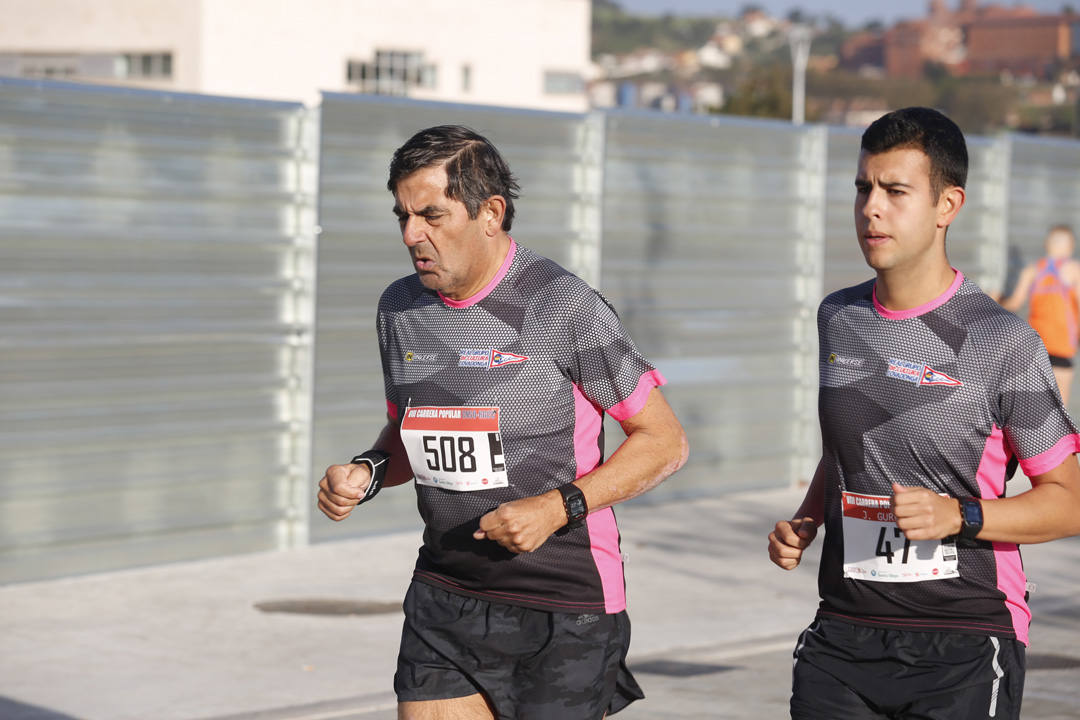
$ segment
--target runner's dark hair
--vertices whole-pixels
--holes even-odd
[[[938,199],[945,188],[954,186],[965,187],[968,170],[968,154],[965,139],[959,127],[950,119],[939,111],[924,107],[907,107],[889,113],[874,121],[862,135],[861,149],[870,154],[880,154],[891,150],[912,148],[920,150],[928,156],[930,163],[930,183],[934,201]]]
[[[447,174],[446,196],[464,204],[470,219],[475,219],[483,202],[495,195],[503,196],[506,206],[502,227],[504,231],[510,231],[514,215],[514,199],[518,197],[520,188],[507,163],[491,142],[470,128],[459,125],[442,125],[421,130],[395,151],[390,164],[387,187],[393,194],[401,180],[421,169],[443,165]]]

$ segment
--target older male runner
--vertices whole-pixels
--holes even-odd
[[[794,569],[822,522],[827,528],[819,577],[820,604],[815,622],[801,635],[796,649],[791,716],[799,720],[1019,718],[1030,613],[1018,543],[1042,542],[1080,532],[1080,434],[1061,403],[1047,353],[1037,334],[950,266],[945,250],[945,233],[964,203],[968,156],[963,135],[950,119],[927,108],[906,108],[880,117],[863,134],[856,178],[855,221],[859,245],[876,278],[826,297],[819,310],[822,457],[805,499],[792,520],[779,521],[769,539],[770,559],[784,569]],[[1006,498],[1004,489],[1015,459],[1031,481],[1031,490]]]
[[[611,506],[653,488],[684,464],[688,451],[684,432],[658,388],[665,379],[635,348],[606,299],[577,277],[509,237],[518,185],[501,155],[485,138],[462,126],[439,126],[419,132],[394,153],[388,181],[403,239],[416,272],[389,285],[379,302],[377,324],[389,420],[372,448],[347,464],[331,466],[320,483],[319,508],[338,521],[383,487],[415,480],[419,511],[425,524],[424,540],[404,604],[405,620],[395,681],[399,718],[520,718],[566,720],[601,718],[644,696],[624,664],[629,641],[619,535]],[[607,461],[603,461],[603,414],[617,419],[628,436]]]

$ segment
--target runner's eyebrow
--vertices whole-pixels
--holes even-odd
[[[445,214],[449,211],[441,206],[429,205],[416,211],[415,213],[410,213],[397,204],[393,208],[393,213],[399,217],[406,216],[410,214],[414,214],[420,216],[428,216]]]

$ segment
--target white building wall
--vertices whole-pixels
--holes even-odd
[[[320,90],[344,92],[357,89],[346,82],[347,61],[373,61],[377,50],[423,52],[425,61],[437,65],[436,87],[410,89],[409,95],[417,98],[566,111],[585,111],[588,105],[584,86],[570,94],[545,93],[545,70],[587,76],[590,51],[590,1],[586,0],[419,0],[391,3],[380,0],[36,0],[0,0],[0,11],[6,19],[0,28],[0,53],[43,51],[120,52],[173,52],[174,69],[172,82],[138,81],[138,85],[226,95],[317,102]],[[462,67],[470,66],[471,88],[462,88]]]
[[[0,0],[0,53],[92,53],[171,52],[173,56],[173,80],[129,80],[122,83],[144,87],[197,92],[200,79],[199,18],[204,3],[218,0],[72,0]],[[93,78],[101,82],[121,82],[107,78]]]

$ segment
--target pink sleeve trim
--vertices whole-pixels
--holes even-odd
[[[621,422],[637,414],[643,408],[652,389],[667,384],[666,378],[657,370],[653,370],[642,375],[636,388],[630,396],[607,411],[617,421]]]
[[[1020,467],[1028,477],[1040,475],[1055,468],[1063,462],[1069,455],[1080,452],[1080,434],[1071,434],[1062,438],[1050,449],[1033,457],[1019,460]]]
[[[876,292],[876,282],[873,289],[873,303],[876,310],[882,317],[892,320],[903,320],[917,317],[938,308],[943,305],[954,296],[964,279],[963,273],[954,268],[955,275],[951,284],[943,294],[918,307],[897,311],[889,310],[879,303]]]
[[[457,308],[467,308],[479,302],[489,295],[493,290],[502,280],[508,272],[513,259],[516,253],[516,242],[510,237],[510,245],[505,258],[497,273],[488,284],[474,295],[462,300],[454,300],[445,296],[440,291],[439,296],[443,303],[450,307]]]
[[[398,408],[395,404],[388,400],[386,402],[388,415],[394,420],[398,420]]]

